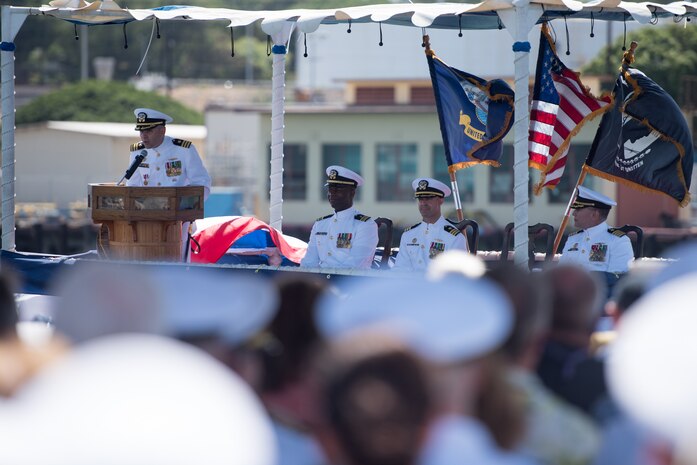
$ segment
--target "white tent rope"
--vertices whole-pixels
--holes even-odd
[[[142,59],[135,73],[135,75],[139,75],[139,74],[144,63],[147,57],[153,39],[156,26],[157,19],[153,19],[152,24],[151,34],[145,51]]]

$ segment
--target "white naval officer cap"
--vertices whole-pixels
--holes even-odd
[[[375,332],[398,338],[425,359],[438,364],[455,363],[474,359],[491,351],[502,344],[512,329],[513,315],[509,300],[497,286],[485,279],[474,280],[459,276],[451,275],[439,280],[427,280],[422,277],[378,278],[354,281],[351,286],[343,288],[345,295],[340,297],[327,293],[319,303],[315,318],[319,331],[328,340],[340,339],[362,331]]]
[[[451,193],[451,189],[445,184],[435,179],[423,177],[415,179],[412,183],[412,188],[414,189],[416,198],[425,197],[448,197]]]
[[[149,129],[160,125],[164,125],[173,121],[173,118],[159,111],[148,108],[137,108],[133,111],[136,118],[136,125],[135,130],[140,131]]]
[[[163,307],[165,333],[178,338],[200,337],[215,337],[230,347],[237,347],[254,336],[267,326],[277,311],[278,293],[274,285],[260,276],[206,269],[188,269],[170,266],[156,269],[153,273],[153,278],[160,290]]]
[[[694,432],[697,428],[697,373],[693,368],[697,363],[697,340],[694,336],[697,318],[693,303],[697,300],[697,273],[693,271],[663,284],[642,296],[622,318],[617,340],[613,344],[606,368],[610,391],[620,406],[635,419],[675,443],[679,457],[687,459],[684,463],[697,464],[697,444],[694,440]]]
[[[578,186],[578,193],[576,198],[571,207],[573,209],[578,209],[587,207],[591,207],[608,210],[617,205],[616,201],[604,195],[583,186]]]
[[[327,178],[325,186],[349,186],[358,187],[362,185],[364,180],[360,175],[349,169],[338,165],[333,165],[326,168],[326,172]]]

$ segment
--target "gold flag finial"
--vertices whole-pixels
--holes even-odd
[[[425,49],[426,56],[427,55],[433,56],[433,52],[430,47],[430,39],[429,35],[425,34],[424,33],[423,37],[422,45]]]
[[[635,51],[638,46],[638,44],[636,41],[632,41],[629,50],[625,51],[623,55],[623,65],[629,66],[630,65],[635,62]]]

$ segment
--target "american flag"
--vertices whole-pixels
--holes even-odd
[[[579,131],[584,123],[607,110],[612,101],[611,96],[594,97],[581,82],[577,73],[567,68],[556,55],[546,24],[542,27],[530,120],[529,143],[529,165],[542,171],[540,181],[535,187],[534,194],[539,194],[544,187],[554,188],[560,181],[565,166],[571,138]]]

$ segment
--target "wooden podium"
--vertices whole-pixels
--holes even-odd
[[[204,217],[204,188],[200,186],[168,187],[139,187],[119,186],[111,184],[89,184],[88,201],[94,223],[100,223],[108,229],[108,258],[120,260],[167,261],[181,261],[183,244],[182,222],[190,222]]]

